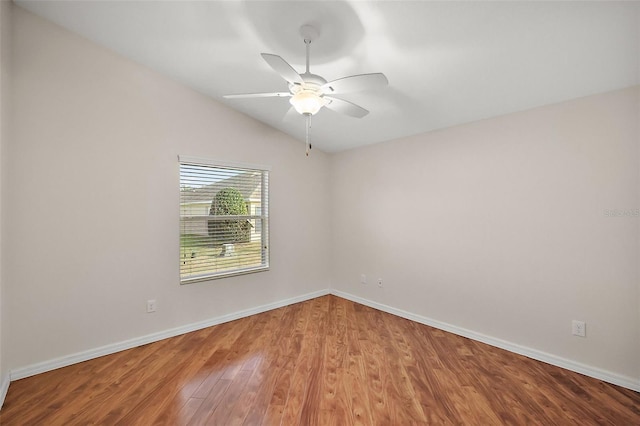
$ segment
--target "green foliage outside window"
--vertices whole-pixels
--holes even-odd
[[[229,220],[210,220],[208,224],[208,232],[212,240],[215,245],[232,244],[246,242],[250,242],[251,224],[247,219],[231,219]],[[221,190],[215,195],[210,208],[209,214],[214,216],[221,215],[248,215],[247,205],[240,191],[234,188],[226,188]]]

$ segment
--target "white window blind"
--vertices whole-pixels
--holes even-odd
[[[269,176],[268,168],[262,166],[236,165],[180,156],[179,160],[180,164],[180,275],[181,283],[188,283],[234,275],[268,270],[269,266],[268,182]]]

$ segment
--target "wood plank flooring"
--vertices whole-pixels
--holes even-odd
[[[640,394],[388,314],[333,296],[326,296],[63,368],[11,383],[0,417],[1,425],[79,425],[92,424],[153,425],[405,425],[428,424],[482,425],[519,424],[640,425]]]

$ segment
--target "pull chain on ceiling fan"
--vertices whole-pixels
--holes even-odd
[[[318,38],[319,34],[318,30],[310,25],[303,25],[299,30],[306,47],[306,73],[300,74],[287,62],[281,56],[265,53],[260,54],[263,58],[288,84],[289,92],[256,93],[225,95],[224,98],[232,99],[274,97],[290,97],[290,102],[294,109],[306,118],[306,156],[311,148],[310,138],[311,124],[311,116],[316,114],[324,107],[355,118],[361,118],[367,115],[369,111],[353,103],[333,96],[342,94],[379,88],[388,85],[388,79],[381,73],[362,74],[345,77],[328,82],[321,76],[310,73],[310,46],[312,41]]]

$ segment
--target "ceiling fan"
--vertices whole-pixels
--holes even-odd
[[[356,118],[361,118],[367,115],[369,111],[351,102],[332,96],[373,89],[387,85],[388,81],[384,74],[380,73],[361,74],[340,78],[329,82],[321,76],[310,73],[310,43],[318,38],[319,32],[313,25],[303,25],[299,30],[306,46],[306,73],[300,74],[287,62],[281,56],[265,53],[260,54],[263,58],[288,84],[289,92],[254,93],[225,95],[224,97],[231,99],[277,97],[289,97],[293,108],[300,114],[306,116],[306,156],[311,148],[310,139],[311,116],[317,113],[323,106],[335,111]]]

